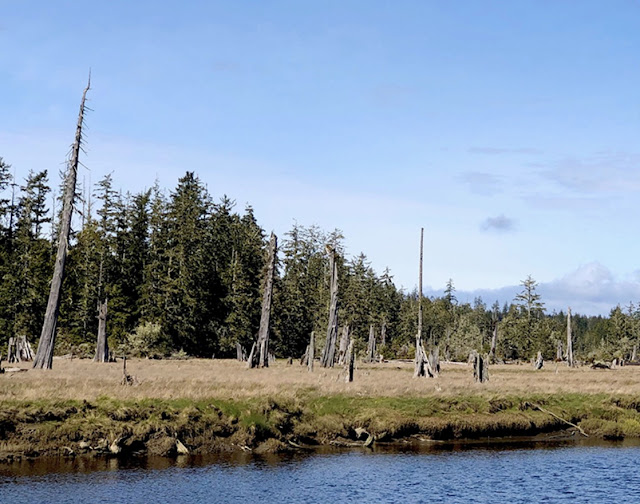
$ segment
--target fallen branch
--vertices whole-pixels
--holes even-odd
[[[528,403],[532,408],[548,414],[561,421],[575,428],[585,437],[589,437],[587,433],[583,429],[577,425],[566,420],[552,412],[543,408],[540,405]]]

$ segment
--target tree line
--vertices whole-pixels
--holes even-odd
[[[93,356],[97,334],[99,305],[108,299],[108,346],[120,354],[161,357],[179,353],[199,357],[235,357],[237,343],[248,349],[255,342],[261,316],[262,286],[266,270],[268,238],[249,205],[240,211],[227,195],[215,200],[196,174],[187,171],[170,192],[157,185],[136,193],[121,192],[110,175],[78,194],[57,326],[56,352]],[[342,232],[294,224],[280,241],[273,283],[273,305],[269,347],[277,357],[299,357],[304,353],[312,330],[316,332],[317,348],[323,347],[329,316],[329,250],[335,250],[338,276],[338,324],[348,327],[357,352],[364,353],[373,326],[379,353],[386,357],[413,358],[418,321],[418,291],[406,292],[397,288],[388,269],[378,274],[363,253],[347,257]],[[25,336],[36,345],[42,327],[57,246],[60,205],[49,184],[47,171],[32,172],[23,180],[14,180],[10,165],[0,158],[0,348],[5,355],[9,337]],[[522,290],[511,303],[487,305],[480,297],[472,303],[458,303],[451,279],[441,296],[422,298],[423,341],[438,348],[446,359],[466,360],[471,351],[488,352],[496,326],[498,333],[496,355],[501,360],[531,359],[540,350],[546,359],[557,358],[566,339],[567,321],[565,312],[547,313],[533,277],[522,280]],[[640,306],[613,307],[608,317],[573,314],[574,355],[581,360],[620,358],[629,359],[635,355],[640,329]]]

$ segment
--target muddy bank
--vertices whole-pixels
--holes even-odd
[[[295,399],[259,398],[252,400],[199,400],[183,399],[169,400],[149,399],[125,401],[102,396],[94,401],[0,401],[0,460],[9,461],[27,457],[58,455],[72,457],[82,454],[101,456],[143,455],[172,457],[181,454],[191,455],[232,452],[275,453],[303,450],[319,446],[370,446],[410,439],[444,441],[536,436],[545,433],[561,433],[564,437],[580,436],[580,428],[591,438],[611,439],[640,438],[640,398],[625,396],[574,394],[557,394],[548,396],[444,397],[406,397],[302,396]]]

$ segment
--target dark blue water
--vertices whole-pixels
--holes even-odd
[[[237,502],[248,499],[252,502],[364,502],[495,503],[563,502],[582,503],[611,502],[640,502],[640,447],[590,446],[567,446],[541,449],[487,449],[373,453],[358,451],[300,456],[259,458],[250,456],[204,460],[192,458],[175,462],[164,460],[129,462],[83,459],[27,463],[0,466],[0,502],[22,503],[53,502],[58,504],[84,502],[135,503],[153,504],[191,502]]]

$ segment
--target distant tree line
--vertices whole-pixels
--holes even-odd
[[[170,193],[157,186],[137,193],[121,193],[109,175],[78,196],[57,332],[56,353],[93,354],[96,339],[99,303],[109,299],[108,337],[110,347],[121,353],[152,357],[181,352],[198,357],[235,357],[237,343],[248,349],[258,332],[267,247],[266,231],[259,225],[250,206],[239,213],[227,195],[215,201],[195,173],[187,172]],[[418,291],[404,292],[397,288],[388,269],[377,274],[364,254],[347,257],[341,232],[294,224],[281,240],[273,296],[273,318],[269,348],[279,357],[299,357],[304,353],[311,331],[316,331],[318,348],[322,348],[329,312],[329,265],[327,245],[337,251],[339,286],[339,325],[348,325],[358,351],[365,350],[372,325],[383,357],[412,358],[417,327]],[[44,316],[56,249],[58,214],[46,171],[31,173],[21,182],[13,179],[10,166],[0,158],[0,347],[5,355],[8,338],[25,335],[36,345]],[[441,297],[423,298],[423,331],[425,343],[438,346],[443,357],[465,361],[472,350],[488,352],[494,330],[498,325],[497,358],[511,360],[532,358],[540,350],[547,359],[554,359],[566,338],[566,316],[564,312],[548,314],[530,276],[522,282],[522,291],[511,304],[487,306],[480,297],[470,303],[458,303],[451,279]],[[640,308],[632,305],[612,308],[609,317],[572,315],[575,357],[586,360],[632,357],[640,329]]]

